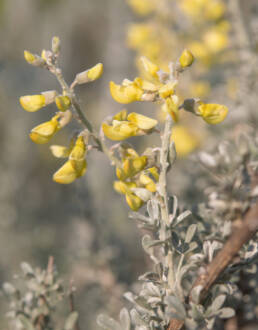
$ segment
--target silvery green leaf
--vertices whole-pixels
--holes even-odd
[[[148,292],[151,295],[156,296],[160,296],[160,291],[158,287],[152,283],[146,283],[146,285],[144,285],[144,287]]]
[[[146,297],[140,296],[139,296],[135,298],[134,303],[138,305],[138,306],[146,311],[147,311],[151,310],[151,306],[148,304],[146,299],[144,298]]]
[[[153,199],[152,199],[147,202],[147,211],[151,219],[154,221],[159,219],[159,206],[157,201]]]
[[[234,316],[235,314],[235,313],[234,309],[227,307],[223,308],[219,311],[219,317],[222,318],[230,318]]]
[[[121,329],[124,330],[130,330],[131,328],[131,322],[129,313],[127,309],[125,308],[123,308],[120,312],[120,317],[119,315],[121,325]]]
[[[97,324],[101,327],[106,330],[122,330],[119,324],[113,319],[103,314],[100,314],[97,318]]]
[[[177,155],[174,141],[171,141],[169,148],[169,161],[170,165],[173,165],[177,157]]]
[[[204,318],[204,307],[202,305],[196,304],[191,303],[191,311],[190,313],[194,320],[198,321],[202,321]]]
[[[156,304],[161,303],[161,298],[157,297],[151,297],[147,299],[148,304]]]
[[[147,217],[137,212],[130,212],[129,214],[129,218],[139,221],[143,222],[144,223],[148,223],[150,222],[150,218]]]
[[[169,216],[169,220],[171,225],[173,223],[177,213],[178,204],[178,200],[176,196],[175,197],[174,195],[169,198],[169,211],[171,214]]]
[[[147,323],[141,318],[139,313],[135,310],[137,309],[132,309],[130,312],[131,318],[135,325],[140,326],[146,326],[146,330],[147,329],[148,323]]]
[[[154,282],[159,280],[160,278],[158,274],[153,272],[147,272],[143,274],[144,275],[139,276],[138,280],[141,281],[154,281]]]
[[[192,263],[188,264],[184,266],[180,269],[180,271],[178,275],[178,281],[180,284],[185,274],[191,269],[195,268],[197,266],[194,263],[190,264]]]
[[[226,297],[226,295],[220,295],[216,297],[213,301],[210,307],[211,307],[212,310],[215,311],[219,310],[222,305],[224,304]]]
[[[69,316],[67,318],[65,322],[64,329],[65,330],[73,330],[78,319],[79,314],[77,313],[79,312],[73,311],[75,312],[71,312]]]
[[[203,286],[199,285],[195,287],[194,287],[191,292],[192,301],[197,304],[199,303],[200,294],[203,288]]]
[[[25,276],[26,275],[34,276],[34,272],[32,268],[28,263],[24,262],[21,263],[21,268]]]
[[[177,226],[179,223],[187,218],[191,215],[192,215],[192,212],[188,210],[185,211],[179,215],[176,219],[173,224],[173,226]]]
[[[196,224],[192,224],[188,229],[185,237],[185,241],[186,243],[190,243],[196,231],[197,227],[197,225]]]
[[[32,323],[31,322],[25,315],[21,314],[18,317],[19,321],[20,321],[24,328],[24,329],[29,330],[35,330],[35,329]]]
[[[214,329],[215,318],[213,318],[209,320],[206,320],[206,323],[207,329]]]
[[[148,190],[144,188],[132,188],[131,190],[133,191],[135,195],[139,197],[139,198],[145,202],[146,202],[151,199],[152,195],[152,193]]]
[[[199,155],[198,155],[201,162],[202,163],[207,166],[210,167],[216,167],[217,163],[216,159],[211,155],[205,152],[200,152]]]
[[[197,242],[193,241],[195,242],[191,242],[189,245],[189,247],[187,251],[186,252],[188,253],[196,249],[198,246]]]
[[[132,303],[135,303],[134,295],[130,292],[125,292],[123,295],[125,298],[126,299]]]
[[[15,294],[17,290],[16,289],[11,283],[7,282],[6,281],[3,285],[3,289],[4,291],[7,295],[11,295]]]
[[[175,296],[170,295],[172,296],[167,296],[165,299],[165,303],[166,303],[168,307],[167,308],[169,313],[172,313],[175,317],[176,318],[183,320],[184,320],[186,316],[186,312],[184,306],[180,300]]]

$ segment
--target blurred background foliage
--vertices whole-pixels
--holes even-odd
[[[49,118],[49,109],[33,115],[23,111],[18,102],[19,96],[58,88],[57,83],[48,72],[28,65],[23,59],[23,50],[27,49],[34,53],[40,53],[42,48],[48,48],[52,35],[58,35],[62,41],[61,62],[67,82],[72,82],[75,74],[100,62],[104,63],[104,76],[99,80],[86,86],[78,87],[78,92],[88,118],[98,127],[105,117],[116,113],[122,109],[110,96],[108,86],[110,79],[118,83],[125,78],[133,79],[137,74],[138,55],[145,55],[164,68],[170,60],[175,60],[185,47],[192,47],[197,59],[193,71],[182,85],[182,97],[199,96],[211,102],[215,100],[232,108],[237,96],[237,76],[240,69],[236,47],[232,41],[232,30],[227,9],[227,1],[219,1],[222,7],[214,17],[214,8],[202,22],[196,13],[197,3],[193,5],[193,10],[189,1],[163,0],[159,2],[152,0],[154,8],[139,11],[135,1],[103,0],[0,0],[0,96],[1,100],[0,123],[1,167],[0,176],[0,282],[10,281],[19,268],[21,262],[26,261],[35,266],[45,267],[49,255],[53,255],[58,269],[65,283],[72,279],[76,285],[75,301],[80,314],[80,324],[87,324],[87,329],[96,329],[96,315],[103,311],[111,315],[116,315],[122,306],[122,295],[145,269],[148,263],[143,254],[135,224],[126,218],[128,209],[122,199],[111,190],[115,172],[103,154],[90,153],[87,175],[69,186],[57,185],[50,177],[61,164],[49,153],[49,146],[37,146],[30,141],[28,133],[31,128]],[[197,158],[193,154],[179,159],[176,167],[170,175],[170,192],[178,196],[181,205],[202,201],[206,181],[203,170],[193,161]],[[244,116],[236,110],[221,127],[208,127],[194,122],[185,115],[177,129],[179,143],[183,141],[191,152],[198,146],[215,145],[222,133],[228,135],[233,122]],[[134,105],[126,107],[131,111],[136,110],[150,116],[155,115],[162,119],[161,111],[144,104]],[[55,139],[54,143],[67,144],[75,126],[68,130],[62,130]],[[0,298],[0,329],[8,329],[5,316],[6,306]],[[141,153],[149,143],[158,143],[158,139],[142,138],[137,150]],[[151,28],[151,40],[146,39],[139,31],[139,27]],[[254,5],[256,1],[249,1],[249,10]],[[252,28],[257,32],[257,18]],[[217,46],[210,41],[213,36]],[[139,143],[138,138],[131,143]]]

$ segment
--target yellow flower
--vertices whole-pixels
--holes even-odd
[[[157,121],[148,117],[136,113],[132,113],[127,116],[126,109],[116,114],[113,118],[112,125],[108,125],[107,123],[102,123],[102,129],[104,133],[109,139],[117,141],[126,139],[130,137],[144,134],[150,131],[157,125]],[[128,119],[126,120],[116,120],[118,119]]]
[[[139,131],[138,127],[134,124],[126,121],[113,121],[113,125],[111,126],[106,123],[102,123],[102,129],[105,135],[110,139],[116,141],[124,140],[130,137],[137,135],[138,130]]]
[[[87,165],[85,158],[87,150],[86,147],[83,136],[79,136],[76,141],[74,146],[69,148],[60,149],[61,146],[55,146],[59,148],[54,148],[52,146],[51,150],[55,156],[64,157],[64,155],[68,153],[69,158],[67,162],[53,175],[53,180],[58,183],[67,184],[72,183],[75,179],[80,177],[86,173]],[[71,145],[73,145],[73,140]]]
[[[37,59],[37,57],[33,54],[30,52],[26,50],[24,52],[24,57],[26,61],[30,64],[33,64]]]
[[[48,143],[53,136],[59,131],[60,127],[58,120],[59,116],[57,115],[50,120],[37,126],[31,130],[30,137],[32,141],[38,144],[43,144]]]
[[[147,57],[143,56],[140,59],[141,62],[143,67],[146,72],[147,73],[154,78],[158,78],[157,72],[159,71],[159,67],[148,59]]]
[[[184,68],[192,65],[193,61],[194,61],[194,57],[192,53],[189,50],[185,49],[182,53],[179,59],[180,64],[182,68]]]
[[[71,160],[68,160],[59,170],[54,173],[53,178],[54,181],[61,184],[69,184],[73,182],[76,179],[85,174],[87,168],[87,164],[85,159],[79,168],[75,168]]]
[[[158,181],[159,177],[159,175],[156,167],[152,167],[141,173],[139,180],[140,182],[145,188],[151,192],[156,192],[156,185],[155,181]]]
[[[209,104],[201,103],[198,107],[198,114],[200,114],[205,121],[210,124],[217,124],[223,121],[226,117],[228,113],[228,109],[226,106],[218,104]]]
[[[132,112],[134,113],[130,113],[127,117],[127,120],[132,123],[136,125],[137,125],[137,127],[143,130],[150,130],[154,128],[157,124],[158,123],[157,120],[153,119],[143,115],[139,114]]]
[[[64,146],[57,145],[54,145],[50,146],[50,149],[54,157],[55,156],[57,158],[67,158],[69,156],[70,150],[70,149]]]
[[[29,112],[34,112],[40,109],[46,105],[46,99],[44,95],[26,95],[28,96],[24,96],[20,97],[20,103],[24,110],[28,111]]]
[[[129,206],[133,211],[137,211],[144,203],[139,197],[132,193],[128,194],[126,194],[126,201]]]
[[[155,8],[155,0],[128,0],[129,5],[132,7],[132,8],[137,14],[145,16],[146,15],[150,14]]]
[[[175,123],[176,122],[177,122],[179,118],[179,108],[178,110],[179,104],[179,100],[177,96],[175,95],[170,96],[172,97],[167,97],[164,104],[162,106],[162,110],[167,113],[171,115],[171,116]]]
[[[136,183],[134,182],[127,182],[119,181],[115,181],[113,185],[114,188],[118,193],[123,194],[128,194],[132,193],[131,190],[132,188],[136,188]]]
[[[70,108],[71,104],[71,101],[69,97],[65,95],[60,95],[55,98],[55,102],[57,107],[59,110],[64,112],[65,111]]]
[[[172,131],[171,140],[173,140],[174,141],[177,154],[180,158],[185,156],[197,148],[199,144],[199,138],[189,131],[189,129],[183,126],[179,125],[173,127]]]
[[[166,98],[174,94],[174,90],[177,83],[173,82],[174,83],[170,82],[164,85],[160,88],[159,89],[159,95],[160,97],[165,99]]]
[[[123,84],[122,85],[118,85],[111,81],[110,84],[110,93],[114,100],[120,103],[127,104],[136,101],[140,101],[143,93],[143,91],[135,82],[131,82],[127,81]]]
[[[99,63],[87,70],[77,74],[75,80],[77,84],[82,84],[97,80],[98,79],[102,76],[103,72],[103,64],[101,63]]]
[[[129,158],[129,157],[124,159],[122,163],[122,168],[117,167],[116,169],[116,173],[117,177],[121,180],[126,180],[126,179],[134,176],[144,169],[147,163],[147,156],[141,156],[141,157],[137,155],[137,156]]]

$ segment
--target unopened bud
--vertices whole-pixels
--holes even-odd
[[[60,49],[61,41],[60,43],[60,38],[56,36],[55,35],[52,39],[52,50],[54,54],[55,54],[59,53]]]
[[[55,102],[58,109],[63,112],[67,110],[68,110],[71,105],[71,101],[69,97],[65,95],[60,95],[62,96],[58,96],[55,98]]]
[[[101,77],[101,76],[103,72],[103,64],[101,63],[99,63],[90,69],[77,74],[75,80],[77,84],[83,84],[88,82],[93,81]]]
[[[192,53],[189,50],[185,49],[182,53],[179,59],[180,64],[182,68],[184,68],[192,65],[193,61],[194,61],[194,57]]]
[[[45,62],[42,58],[35,54],[33,54],[30,52],[25,50],[24,53],[24,57],[27,62],[28,63],[34,66],[42,66],[46,63]]]

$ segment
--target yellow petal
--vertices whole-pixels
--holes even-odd
[[[157,120],[153,119],[143,115],[139,114],[132,112],[134,113],[130,113],[127,118],[129,122],[136,124],[140,129],[147,130],[153,129],[157,124],[158,123]]]
[[[228,113],[228,109],[226,106],[218,104],[206,104],[202,103],[198,108],[198,111],[199,113],[206,122],[210,124],[217,124],[223,121],[226,117]]]
[[[171,115],[171,116],[175,123],[176,122],[177,122],[179,118],[179,111],[178,107],[179,103],[178,97],[175,95],[170,96],[172,97],[167,97],[164,104],[163,103],[162,110],[165,112]]]
[[[139,197],[131,193],[127,194],[126,195],[126,201],[129,206],[133,211],[137,211],[144,203]]]
[[[159,90],[159,96],[162,98],[166,98],[171,95],[174,94],[174,90],[176,85],[176,83],[174,83],[170,82],[170,83],[163,85]]]
[[[76,171],[72,165],[70,161],[67,161],[58,171],[54,173],[53,178],[54,181],[61,184],[69,184],[73,182],[77,177],[77,175]]]
[[[91,80],[89,81],[93,81],[101,77],[103,73],[103,64],[101,63],[96,64],[95,66],[88,70],[88,78]]]
[[[143,90],[138,87],[137,84],[133,83],[129,84],[126,86],[118,85],[111,81],[110,84],[110,93],[114,100],[120,103],[127,104],[136,101],[140,101],[143,93]]]
[[[45,96],[41,95],[26,95],[28,96],[24,96],[20,97],[20,103],[24,110],[25,110],[29,112],[34,112],[40,109],[46,105],[46,103]]]
[[[69,109],[71,105],[71,101],[69,97],[65,95],[60,95],[55,98],[55,101],[56,105],[59,110],[64,112],[65,111]]]
[[[69,156],[70,150],[70,149],[64,146],[57,145],[54,145],[50,146],[50,149],[54,157],[55,156],[57,158],[65,158]]]
[[[161,84],[154,84],[144,79],[137,77],[134,81],[139,87],[145,91],[155,92],[156,91],[159,89]]]
[[[115,120],[121,121],[125,121],[127,117],[127,110],[123,109],[125,110],[123,110],[116,114],[113,118]]]
[[[138,131],[138,127],[135,124],[123,121],[124,122],[119,122],[122,124],[110,126],[108,124],[104,123],[102,124],[102,128],[105,135],[107,137],[112,140],[118,141],[123,140],[136,135]]]
[[[51,119],[51,120],[41,124],[37,126],[31,130],[30,137],[32,141],[38,144],[44,144],[49,142],[50,140],[58,131],[60,129],[58,119],[57,121],[57,116],[56,116]]]
[[[123,194],[131,193],[131,189],[136,187],[136,184],[133,182],[127,182],[119,181],[115,181],[113,185],[114,188],[118,193]]]
[[[124,177],[127,178],[132,177],[138,173],[142,170],[143,170],[147,163],[147,158],[146,156],[142,156],[134,159],[130,158],[125,159],[123,163],[123,169]]]
[[[158,171],[156,167],[151,167],[153,168],[149,168],[148,171],[149,173],[150,171],[150,173],[155,180],[158,181],[159,179],[159,175]]]
[[[146,73],[150,74],[153,78],[158,78],[157,72],[159,71],[159,67],[148,59],[148,58],[144,56],[143,55],[140,59],[143,67],[146,72]]]
[[[24,53],[24,57],[26,61],[30,64],[33,64],[37,59],[35,55],[30,52],[25,50]]]
[[[194,57],[190,50],[185,49],[182,53],[179,59],[180,64],[182,68],[184,68],[192,65],[193,61],[194,61]]]

